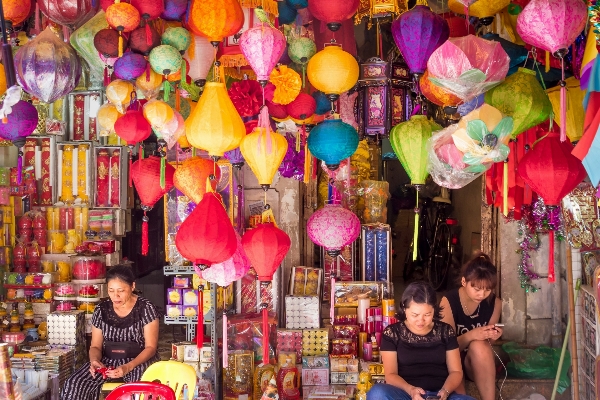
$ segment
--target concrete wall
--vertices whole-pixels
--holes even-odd
[[[461,263],[468,261],[473,253],[481,249],[480,243],[481,233],[481,213],[479,212],[481,203],[481,194],[483,178],[475,180],[461,189],[451,190],[451,195],[453,210],[451,215],[458,219],[461,230],[459,241],[462,247],[462,258]]]

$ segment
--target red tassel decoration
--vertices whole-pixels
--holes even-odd
[[[104,77],[103,82],[104,80],[104,85],[105,87],[109,85],[110,83],[110,75],[108,70],[108,66],[106,65],[104,69]]]
[[[550,229],[549,234],[549,253],[548,278],[548,282],[550,283],[554,283],[556,278],[555,279],[554,260],[554,231]]]
[[[150,70],[150,63],[148,62],[146,66],[146,70],[145,75],[146,73],[145,79],[146,77],[146,82],[150,82],[151,71]]]
[[[228,368],[228,337],[227,332],[228,320],[226,312],[223,312],[223,324],[222,335],[223,357],[223,368]]]
[[[203,301],[203,286],[198,286],[198,318],[197,333],[196,337],[197,341],[197,348],[202,348],[204,343],[204,324]]]
[[[145,23],[146,42],[146,44],[149,46],[153,45],[152,44],[152,33],[150,29],[149,22],[146,18]]]
[[[148,240],[148,223],[149,219],[146,214],[146,211],[144,211],[144,215],[142,223],[142,241],[141,245],[142,249],[142,255],[145,256],[148,254],[149,245]]]
[[[268,312],[268,308],[267,303],[263,304],[262,313],[263,337],[263,353],[262,364],[269,364],[269,335]]]

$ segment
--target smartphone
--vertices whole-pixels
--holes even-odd
[[[497,323],[493,326],[500,327],[504,327],[504,324],[502,323]]]

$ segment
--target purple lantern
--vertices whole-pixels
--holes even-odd
[[[0,138],[12,141],[15,146],[19,148],[18,169],[17,175],[19,184],[21,183],[22,171],[22,158],[23,154],[21,150],[25,143],[25,138],[31,134],[36,129],[38,122],[38,110],[31,104],[22,100],[18,100],[11,108],[10,113],[6,114],[4,120],[0,121]],[[9,111],[4,109],[3,102],[0,107],[4,113]]]
[[[81,64],[76,52],[70,45],[59,39],[57,35],[47,27],[41,34],[18,50],[14,57],[17,80],[26,92],[47,103],[51,103],[72,91],[77,85],[81,76]]]
[[[180,21],[187,10],[188,2],[187,0],[165,0],[164,5],[164,9],[161,14],[161,18],[168,21]]]
[[[416,5],[414,8],[400,15],[400,17],[393,21],[391,28],[394,40],[400,50],[409,69],[412,74],[423,74],[427,67],[427,62],[431,54],[449,38],[449,27],[447,21],[442,17],[432,12],[429,7],[422,5]]]
[[[115,61],[114,66],[114,73],[116,78],[126,80],[134,80],[143,74],[146,70],[148,63],[146,59],[143,55],[129,51]]]
[[[224,153],[224,157],[228,160],[229,160],[233,167],[240,168],[244,165],[245,160],[241,152],[239,147],[232,150],[228,151]]]

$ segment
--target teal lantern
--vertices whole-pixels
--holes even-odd
[[[186,29],[182,27],[168,27],[164,32],[161,37],[161,41],[163,45],[170,45],[176,49],[182,54],[187,50],[191,43],[191,36],[190,32]]]
[[[324,161],[329,170],[336,170],[339,166],[340,162],[355,153],[359,143],[359,139],[357,131],[350,125],[344,122],[340,119],[331,119],[323,121],[310,131],[307,142],[309,151],[317,158]]]
[[[180,70],[183,60],[182,56],[176,48],[172,46],[163,44],[152,49],[149,55],[148,60],[153,70],[157,73],[164,76],[163,89],[164,100],[167,101],[169,98],[171,87],[167,79],[168,75],[177,73]]]

